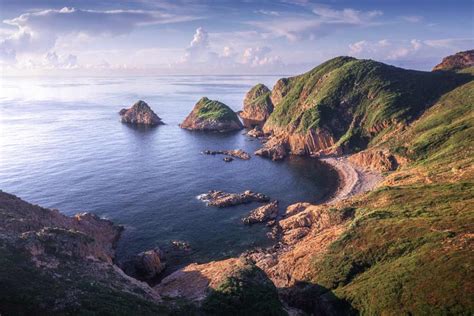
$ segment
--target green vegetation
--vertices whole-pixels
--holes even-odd
[[[314,256],[311,282],[329,289],[340,299],[347,301],[363,315],[470,315],[474,312],[473,285],[474,268],[472,264],[474,227],[474,184],[473,173],[474,157],[473,153],[474,143],[473,124],[474,80],[445,94],[415,122],[400,134],[378,145],[409,158],[411,162],[389,176],[393,181],[393,185],[380,188],[357,199],[345,202],[345,207],[356,207],[356,215],[343,235],[331,245],[327,254]]]
[[[357,147],[365,147],[369,141],[383,130],[391,129],[396,122],[406,123],[417,117],[443,94],[466,80],[470,76],[456,74],[423,72],[403,69],[370,60],[359,60],[349,57],[339,57],[330,60],[302,75],[287,79],[283,90],[286,94],[278,105],[269,119],[269,125],[287,128],[294,132],[305,133],[309,130],[326,129],[339,141],[337,145],[348,145],[352,148]]]
[[[261,84],[258,84],[252,88],[248,93],[251,97],[251,101],[247,106],[251,108],[253,108],[257,110],[262,110],[267,112],[270,113],[273,111],[273,105],[270,98],[271,94],[271,92],[265,85]]]
[[[278,294],[274,285],[260,269],[253,265],[249,264],[229,277],[214,291],[207,297],[203,304],[202,309],[206,315],[286,315],[278,298]]]
[[[196,114],[199,118],[207,120],[232,121],[239,121],[239,120],[235,112],[226,105],[218,101],[213,100],[203,97],[198,101],[196,109],[197,110]]]

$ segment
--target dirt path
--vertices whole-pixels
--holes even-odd
[[[356,166],[349,161],[346,156],[340,157],[322,158],[321,161],[326,162],[336,169],[340,177],[340,185],[335,195],[327,202],[328,204],[337,202],[360,193],[366,192],[372,189],[383,180],[383,176],[379,173],[371,171],[364,170]]]

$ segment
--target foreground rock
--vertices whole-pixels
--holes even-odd
[[[445,71],[452,70],[458,70],[474,66],[474,50],[469,50],[467,51],[459,52],[453,55],[448,56],[443,58],[442,62],[434,67],[432,71],[437,71],[441,70]]]
[[[269,158],[275,161],[282,160],[288,155],[288,152],[287,147],[285,143],[280,141],[280,139],[276,138],[271,138],[270,140],[265,143],[261,149],[257,150],[254,154],[262,157]]]
[[[240,194],[234,193],[228,193],[220,191],[209,191],[209,193],[200,195],[198,199],[205,201],[210,206],[221,207],[227,207],[254,202],[267,202],[271,199],[269,197],[261,193],[255,193],[248,190]]]
[[[256,126],[262,127],[265,122],[270,115],[273,111],[273,105],[270,96],[271,92],[266,86],[262,84],[258,84],[251,89],[246,95],[243,103],[243,111],[239,115],[243,120],[244,126],[248,128],[252,128]]]
[[[207,97],[202,97],[195,106],[192,111],[180,125],[181,128],[199,131],[207,131],[228,132],[242,129],[243,126],[235,112],[226,105],[218,101],[208,99]]]
[[[155,278],[166,268],[166,264],[164,261],[164,254],[159,248],[155,248],[138,254],[132,260],[126,264],[125,272],[129,275],[138,279],[143,280],[150,280]]]
[[[116,242],[123,228],[92,214],[82,213],[72,217],[65,216],[57,211],[40,207],[26,202],[15,196],[0,191],[0,259],[1,263],[0,274],[0,310],[7,315],[40,314],[68,314],[87,313],[93,305],[95,314],[110,314],[110,306],[119,306],[123,314],[134,314],[137,302],[147,303],[141,311],[147,314],[157,314],[164,309],[159,306],[161,299],[149,286],[128,276],[114,264]]]
[[[132,107],[128,109],[122,109],[119,113],[121,117],[121,121],[124,123],[139,125],[144,125],[153,126],[160,125],[164,124],[161,119],[158,115],[157,116],[145,101],[139,100]]]
[[[219,150],[215,151],[207,150],[203,151],[203,154],[210,155],[225,155],[244,160],[248,160],[251,158],[250,154],[240,149],[235,149],[237,150]]]
[[[248,225],[256,223],[261,223],[266,222],[272,220],[276,218],[278,214],[278,201],[274,201],[272,202],[257,208],[251,211],[249,215],[247,217],[243,218],[243,223]]]

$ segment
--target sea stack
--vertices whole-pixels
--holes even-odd
[[[146,102],[139,100],[132,107],[128,109],[122,109],[119,113],[121,116],[121,122],[125,123],[137,125],[144,125],[151,126],[162,125],[164,124],[159,116],[154,113],[154,112]]]
[[[207,97],[203,97],[197,102],[192,111],[180,125],[180,127],[188,130],[207,131],[228,132],[242,129],[243,126],[235,112],[226,105],[218,101],[208,99]]]
[[[251,90],[247,92],[243,102],[243,111],[239,114],[243,121],[245,127],[250,128],[259,127],[263,127],[263,126],[267,119],[273,111],[274,106],[271,100],[271,92],[269,88],[262,84],[258,84],[251,89]]]

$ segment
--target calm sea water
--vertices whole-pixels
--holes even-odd
[[[222,162],[222,156],[207,156],[199,153],[206,149],[243,149],[251,153],[260,146],[259,142],[248,138],[241,132],[225,134],[191,132],[180,129],[178,125],[191,110],[197,100],[203,96],[222,101],[236,110],[241,109],[244,95],[253,84],[261,82],[271,87],[279,77],[235,76],[168,76],[164,77],[90,78],[1,78],[0,95],[0,190],[15,194],[28,201],[45,207],[56,208],[69,215],[82,211],[90,211],[124,225],[126,229],[119,245],[119,253],[122,258],[155,246],[171,249],[171,240],[183,240],[190,243],[192,250],[181,257],[189,261],[205,261],[238,254],[251,247],[268,245],[269,241],[265,235],[268,230],[264,225],[244,226],[240,219],[258,204],[252,204],[222,209],[208,207],[195,197],[212,189],[239,192],[249,189],[266,194],[280,201],[281,211],[289,204],[299,201],[318,202],[333,189],[333,175],[326,168],[309,159],[293,158],[283,162],[274,162],[254,156],[248,161]],[[134,128],[120,123],[117,111],[132,104],[139,99],[144,99],[167,124],[153,129]],[[170,258],[181,256],[171,252]]]

